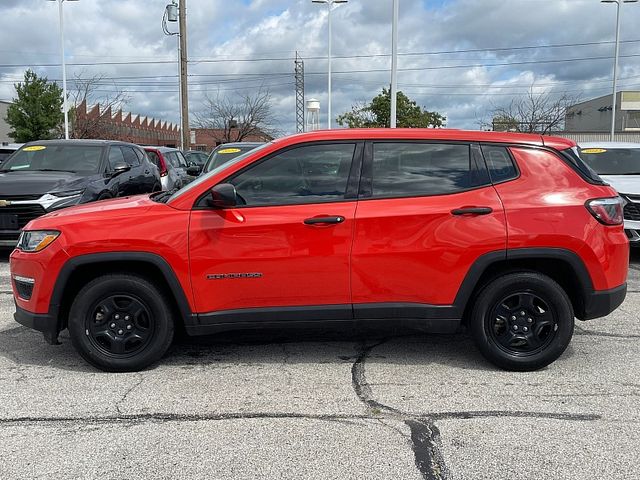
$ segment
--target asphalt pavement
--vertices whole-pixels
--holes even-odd
[[[640,479],[640,379],[640,252],[632,255],[627,301],[614,313],[603,319],[578,323],[572,343],[561,359],[539,372],[519,373],[499,371],[481,357],[466,334],[424,336],[404,331],[281,331],[230,333],[210,338],[180,339],[159,365],[139,373],[106,374],[89,366],[74,352],[66,332],[61,333],[61,345],[48,346],[40,334],[14,323],[6,252],[0,252],[0,479],[153,479],[235,479],[280,478],[303,479]]]

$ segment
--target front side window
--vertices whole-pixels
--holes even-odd
[[[275,155],[228,180],[235,186],[241,201],[248,205],[280,205],[306,203],[317,203],[344,200],[348,179],[355,148],[354,142],[344,144],[329,144],[309,145],[291,149]]]
[[[407,142],[399,143],[383,143],[373,143],[372,193],[373,197],[390,197],[423,196],[453,193],[469,189],[481,184],[480,176],[473,170],[469,145],[455,144],[411,143]]]
[[[114,170],[117,165],[120,164],[126,163],[124,157],[122,150],[118,147],[112,146],[109,151],[109,164],[111,169]]]

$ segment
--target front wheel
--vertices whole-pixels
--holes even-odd
[[[173,339],[174,327],[170,308],[161,290],[144,278],[125,274],[103,275],[93,280],[80,290],[70,309],[68,326],[72,342],[76,350],[87,362],[105,371],[135,371],[145,368],[158,360],[166,353]]]
[[[555,361],[566,349],[573,335],[574,323],[574,314],[572,304],[565,291],[553,279],[541,274],[530,272],[506,274],[494,280],[484,287],[476,299],[473,307],[469,324],[473,339],[483,355],[494,364],[506,370],[529,371],[540,369]]]

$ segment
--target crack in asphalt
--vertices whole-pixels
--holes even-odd
[[[593,331],[587,330],[577,325],[574,327],[577,331],[576,335],[580,335],[602,337],[618,338],[627,339],[633,339],[640,338],[640,334],[622,334],[602,332]]]
[[[135,372],[138,379],[123,395],[120,400],[116,403],[115,407],[117,412],[121,415],[122,413],[121,409],[121,405],[125,402],[127,398],[130,393],[141,385],[144,380],[143,375],[139,372]]]
[[[442,442],[439,430],[434,423],[439,420],[458,420],[482,418],[508,417],[515,418],[539,418],[568,421],[593,421],[601,419],[601,415],[593,414],[581,414],[521,411],[464,411],[421,413],[417,414],[400,410],[384,404],[375,399],[371,386],[367,381],[365,369],[366,361],[373,349],[391,340],[387,338],[369,346],[361,344],[360,349],[352,368],[352,386],[357,396],[366,407],[369,414],[376,414],[381,420],[386,418],[403,421],[410,429],[410,441],[414,456],[414,461],[417,469],[425,480],[446,480],[449,474],[442,451]]]

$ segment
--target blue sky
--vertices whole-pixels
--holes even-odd
[[[450,128],[474,128],[497,106],[504,105],[533,89],[538,94],[567,94],[584,99],[610,92],[615,15],[615,5],[603,5],[597,0],[400,0],[399,57],[399,87],[424,107],[446,114]],[[189,13],[189,88],[192,117],[203,112],[206,95],[233,97],[263,88],[270,90],[279,128],[288,133],[295,129],[293,57],[298,50],[306,61],[306,96],[320,99],[322,106],[321,122],[326,123],[327,39],[326,7],[303,0],[186,0]],[[96,103],[119,89],[130,97],[126,109],[142,115],[178,121],[176,38],[163,36],[160,23],[167,0],[82,0],[65,4],[67,60],[71,63],[68,78],[98,75],[104,77],[93,98]],[[391,0],[351,0],[333,11],[334,71],[333,109],[335,116],[349,109],[353,104],[369,100],[389,83],[391,19]],[[39,0],[1,0],[0,9],[4,22],[0,37],[0,100],[14,97],[13,83],[30,67],[53,80],[60,80],[57,10],[55,3]],[[622,27],[620,82],[622,88],[640,89],[640,3],[625,5]]]

